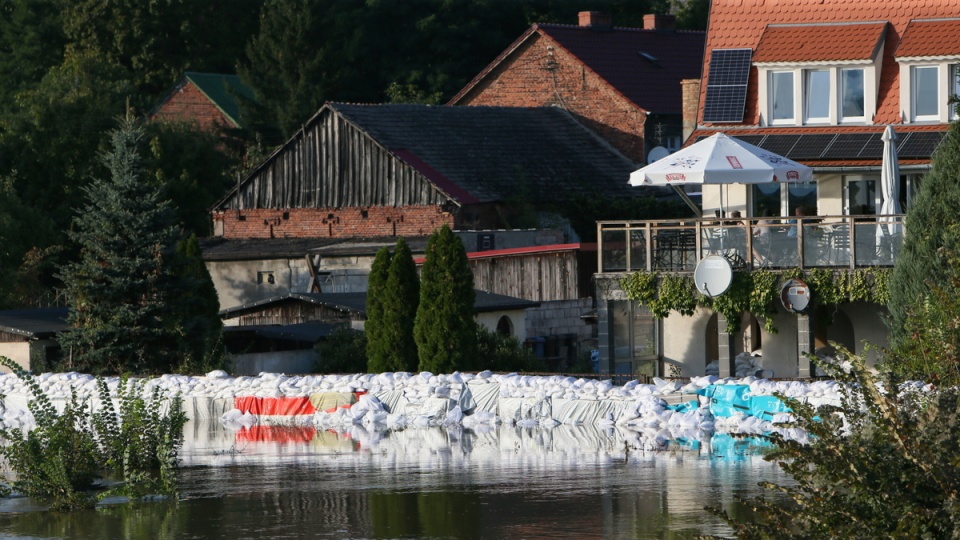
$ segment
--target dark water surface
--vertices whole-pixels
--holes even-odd
[[[692,538],[699,534],[731,534],[729,528],[702,509],[704,505],[722,507],[734,514],[743,512],[732,497],[757,493],[759,480],[786,481],[776,465],[729,446],[711,451],[698,444],[663,452],[626,451],[623,432],[586,427],[558,427],[551,429],[523,429],[501,426],[482,433],[439,428],[412,429],[384,434],[357,428],[345,434],[306,428],[257,428],[234,433],[215,424],[189,425],[184,450],[180,501],[156,501],[132,506],[109,500],[93,511],[59,514],[45,511],[25,498],[0,500],[0,538],[87,539],[257,538]]]

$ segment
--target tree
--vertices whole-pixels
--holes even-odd
[[[960,296],[960,285],[957,281],[957,255],[960,251],[960,231],[954,224],[960,203],[960,185],[956,182],[960,174],[960,123],[954,122],[932,157],[933,168],[924,178],[917,195],[908,210],[905,222],[906,234],[890,280],[890,342],[892,353],[884,365],[906,377],[926,379],[931,376],[938,378],[945,384],[959,384],[960,378],[956,345],[960,343],[960,328],[957,324],[960,312],[947,312],[943,300]]]
[[[61,344],[67,355],[67,367],[98,372],[164,373],[170,371],[179,361],[182,321],[177,320],[176,298],[194,292],[182,289],[184,283],[176,274],[175,260],[178,232],[174,224],[175,215],[169,203],[161,199],[159,187],[143,180],[139,148],[144,132],[128,115],[111,134],[111,150],[102,154],[102,161],[112,173],[108,179],[97,178],[85,189],[87,203],[74,220],[74,229],[68,236],[79,245],[80,259],[65,266],[61,276],[67,288],[71,305],[68,320],[72,328],[62,335]]]
[[[955,538],[960,532],[960,505],[956,502],[960,484],[960,431],[955,427],[960,417],[960,391],[954,386],[923,392],[899,387],[899,378],[886,377],[879,386],[861,359],[844,352],[840,355],[849,372],[832,365],[825,366],[841,385],[842,405],[817,407],[780,395],[792,410],[796,420],[783,428],[799,427],[810,435],[810,443],[789,440],[777,433],[767,437],[776,447],[765,459],[777,462],[795,481],[788,485],[760,484],[778,496],[774,500],[762,497],[743,502],[754,510],[749,523],[739,522],[718,509],[710,509],[736,528],[739,538]]]
[[[175,371],[182,373],[203,373],[224,367],[225,359],[222,337],[223,324],[219,314],[220,305],[217,291],[202,259],[197,235],[193,234],[177,245],[177,276],[181,284],[182,293],[171,298],[174,315],[175,332],[179,334],[179,363]]]
[[[365,324],[367,367],[370,372],[377,373],[389,371],[389,361],[390,351],[386,350],[385,331],[385,309],[384,305],[391,261],[393,256],[387,247],[383,247],[377,253],[371,267],[371,271],[368,277],[368,283],[366,305],[366,319]]]
[[[417,344],[414,338],[414,325],[420,298],[419,276],[410,249],[403,238],[399,238],[391,261],[383,301],[383,330],[384,348],[388,353],[388,371],[414,371],[418,366]]]
[[[475,292],[473,288],[473,278],[462,241],[445,225],[431,235],[427,244],[421,279],[420,301],[416,316],[414,333],[419,355],[419,369],[439,373],[472,369],[476,358],[477,342],[474,315]]]

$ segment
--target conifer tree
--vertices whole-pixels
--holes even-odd
[[[111,133],[111,149],[101,156],[103,165],[110,171],[110,178],[95,179],[84,189],[87,202],[75,218],[70,237],[80,248],[79,260],[66,266],[61,276],[66,285],[71,305],[68,320],[73,328],[62,335],[61,343],[68,368],[97,372],[146,374],[169,372],[177,363],[181,333],[172,301],[185,293],[173,265],[178,236],[173,209],[168,202],[161,199],[159,188],[143,178],[139,148],[144,131],[129,115]]]
[[[223,324],[219,314],[219,298],[214,284],[201,258],[201,253],[198,240],[195,234],[191,234],[187,239],[179,243],[177,248],[179,273],[183,293],[171,300],[178,314],[175,320],[181,337],[180,344],[179,364],[176,370],[181,373],[202,373],[224,367],[225,358],[222,337]]]
[[[391,261],[393,256],[387,247],[383,247],[377,253],[371,267],[371,271],[368,277],[368,283],[366,305],[366,319],[364,328],[367,339],[366,345],[367,365],[367,371],[374,373],[379,373],[389,371],[389,352],[386,348],[384,336],[384,302]]]
[[[393,371],[415,371],[419,361],[416,342],[414,338],[414,325],[420,298],[419,276],[410,249],[403,238],[399,238],[391,261],[383,301],[384,328],[382,336],[385,342],[385,349],[388,355],[388,370]]]
[[[445,373],[472,369],[476,358],[477,340],[473,310],[475,299],[472,273],[469,267],[463,243],[445,224],[431,236],[428,242],[421,274],[420,302],[417,312],[414,332],[420,360],[418,369],[435,373]]]

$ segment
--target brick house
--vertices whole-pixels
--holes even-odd
[[[651,148],[662,146],[671,151],[679,148],[682,141],[682,116],[681,81],[700,77],[705,32],[696,31],[677,31],[673,15],[645,15],[643,28],[614,27],[610,16],[599,12],[580,12],[579,25],[535,24],[529,29],[449,101],[449,105],[531,107],[542,106],[557,106],[566,110],[632,160],[644,163]]]
[[[721,132],[813,168],[813,182],[792,184],[734,185],[723,188],[723,211],[740,211],[748,228],[771,223],[772,233],[801,207],[810,219],[787,241],[786,257],[772,263],[776,268],[825,268],[835,272],[865,272],[894,265],[906,226],[901,220],[923,176],[931,168],[931,156],[957,114],[949,99],[960,92],[960,3],[922,0],[779,0],[712,0],[698,104],[688,121],[693,131],[689,144]],[[742,330],[735,335],[726,332],[726,321],[702,307],[691,318],[674,314],[656,321],[644,307],[626,298],[618,283],[624,272],[656,266],[656,255],[632,266],[605,269],[596,276],[602,369],[660,372],[668,365],[688,374],[701,375],[708,364],[718,360],[721,375],[732,373],[734,355],[762,349],[763,367],[785,377],[813,375],[812,367],[805,354],[837,342],[875,362],[877,347],[886,344],[885,305],[864,301],[840,303],[827,322],[772,306],[777,313],[742,314]],[[885,130],[890,125],[895,131],[900,176],[886,189],[880,184]],[[686,222],[698,247],[686,263],[695,263],[707,254],[708,236],[718,231],[706,219]],[[720,211],[721,187],[704,185],[702,201],[705,217]],[[645,227],[661,228],[662,223],[611,224],[607,236],[638,235]],[[761,256],[744,248],[745,265],[735,271],[751,272],[761,267]],[[780,333],[769,333],[757,322],[772,317]],[[671,270],[692,273],[692,264]],[[900,212],[882,211],[895,206],[899,202]],[[603,244],[599,252],[611,255]]]
[[[238,76],[234,75],[186,72],[147,116],[151,121],[169,121],[190,123],[205,131],[220,132],[226,129],[241,128],[240,113],[240,97],[253,100],[254,96],[251,90],[243,84]]]
[[[553,227],[514,231],[517,217],[512,201],[522,197],[528,215],[544,205],[571,205],[596,194],[625,197],[648,197],[652,194],[631,189],[625,181],[636,165],[560,107],[454,107],[401,104],[387,105],[352,105],[330,102],[213,208],[214,237],[203,240],[203,256],[219,293],[223,309],[289,293],[366,291],[366,276],[378,248],[394,245],[397,236],[406,237],[415,254],[422,254],[427,236],[444,224],[458,231],[470,251],[485,252],[470,259],[475,273],[487,292],[511,295],[541,303],[540,313],[528,317],[527,335],[579,334],[586,340],[593,334],[580,315],[591,308],[589,281],[580,270],[595,268],[596,254],[583,251],[570,230]]]

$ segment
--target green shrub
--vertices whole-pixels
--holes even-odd
[[[34,377],[8,358],[0,357],[0,364],[8,368],[28,386],[33,397],[28,405],[37,426],[30,430],[0,428],[0,437],[6,443],[0,447],[0,456],[6,459],[16,478],[5,490],[13,489],[37,500],[48,502],[55,511],[94,507],[98,495],[121,494],[137,500],[148,494],[176,492],[174,472],[177,466],[177,452],[182,442],[182,430],[186,420],[179,397],[169,400],[162,399],[158,388],[144,400],[142,381],[127,385],[123,380],[117,398],[120,403],[119,411],[115,410],[105,382],[99,378],[97,382],[103,409],[94,413],[74,395],[60,414]],[[100,479],[108,475],[121,477],[125,481],[109,491],[96,493]]]
[[[545,371],[546,367],[542,359],[536,357],[532,351],[523,347],[516,338],[498,333],[478,324],[476,328],[477,336],[477,360],[475,364],[480,370],[487,369],[492,371],[505,372],[519,371],[524,372],[540,372]]]
[[[318,349],[318,357],[314,371],[318,373],[367,373],[367,356],[368,346],[366,333],[347,327],[341,327],[336,329]]]

